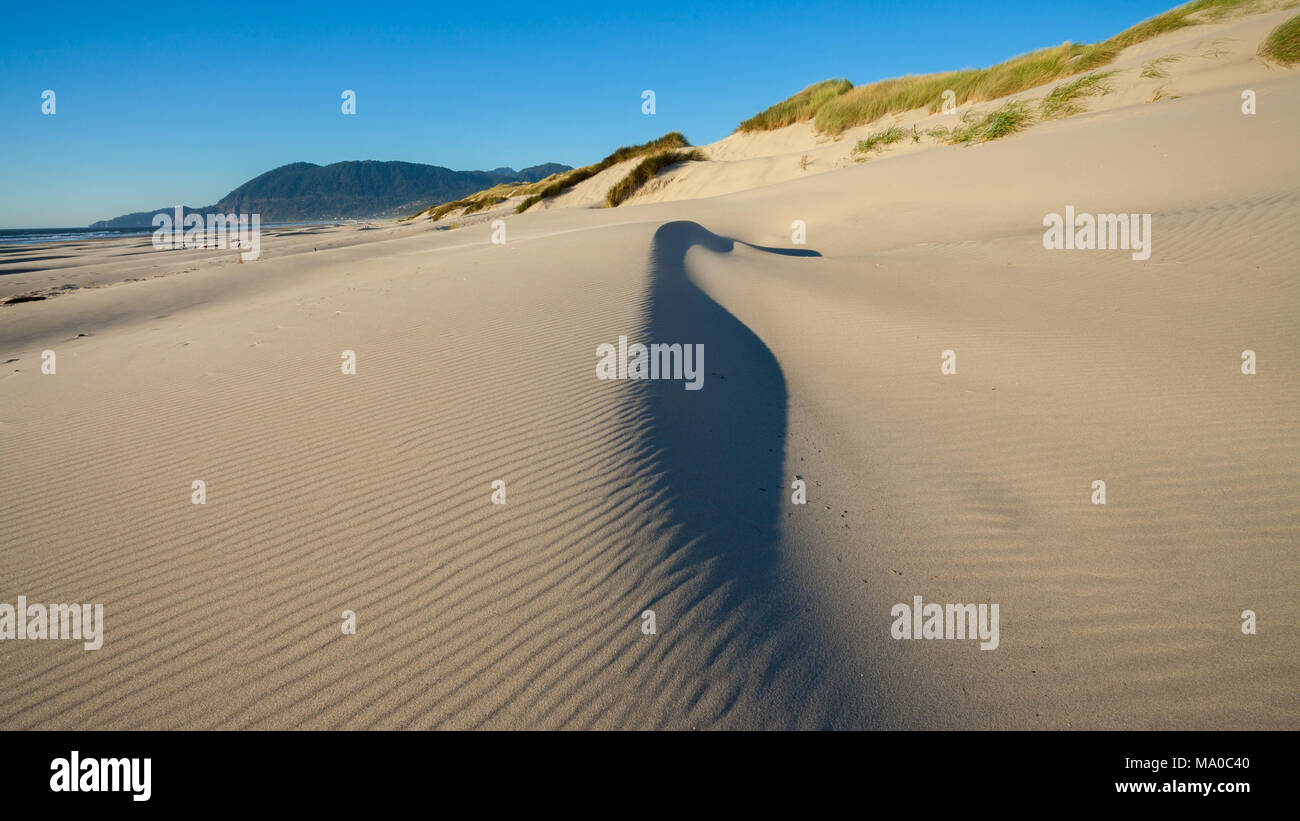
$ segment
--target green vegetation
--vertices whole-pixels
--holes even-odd
[[[901,141],[905,135],[904,130],[896,125],[882,131],[871,134],[865,140],[860,140],[854,150],[855,154],[865,154],[875,150],[883,150],[884,146],[893,144]]]
[[[1027,104],[1021,101],[1011,100],[999,108],[981,117],[969,111],[962,116],[962,125],[953,129],[948,138],[950,143],[959,143],[970,144],[989,141],[1001,138],[1025,128],[1034,121]]]
[[[737,130],[744,132],[772,130],[813,118],[821,107],[830,100],[849,91],[854,87],[847,79],[830,79],[809,86],[791,97],[774,105],[741,123]]]
[[[1157,79],[1166,79],[1169,75],[1165,67],[1182,59],[1181,55],[1166,55],[1152,60],[1143,65],[1140,78]]]
[[[414,215],[408,219],[428,216],[437,221],[457,210],[464,209],[463,215],[469,215],[496,205],[525,188],[530,188],[537,183],[510,182],[502,183],[459,200],[455,200],[431,207]]]
[[[996,99],[1092,68],[1112,58],[1098,62],[1095,47],[1064,44],[1018,57],[992,68],[897,78],[859,87],[830,101],[818,111],[814,124],[823,132],[837,134],[855,126],[874,121],[884,115],[922,108],[935,112],[941,108],[945,91],[952,90],[955,104]]]
[[[1112,89],[1105,81],[1114,75],[1115,71],[1091,73],[1069,82],[1059,85],[1042,100],[1041,107],[1042,116],[1047,120],[1072,115],[1082,110],[1081,98],[1110,93]]]
[[[450,213],[466,206],[470,202],[467,200],[458,200],[437,206],[423,213],[428,213],[435,222]]]
[[[1138,24],[1111,38],[1106,42],[1114,45],[1119,50],[1148,40],[1163,34],[1203,23],[1216,21],[1235,13],[1247,13],[1267,4],[1261,0],[1196,0],[1177,7]]]
[[[657,139],[638,146],[627,146],[621,147],[598,163],[569,171],[560,175],[539,190],[529,195],[516,209],[516,213],[522,213],[543,199],[553,197],[610,167],[626,160],[641,156],[655,154],[679,148],[689,147],[689,143],[681,132],[670,132]]]
[[[892,113],[924,108],[933,113],[942,107],[944,90],[953,90],[956,105],[997,99],[1063,78],[1092,71],[1110,63],[1123,49],[1162,34],[1236,13],[1250,11],[1267,4],[1268,0],[1195,0],[1136,25],[1098,44],[1068,43],[1022,55],[992,67],[895,78],[853,88],[847,80],[830,80],[810,87],[740,124],[740,131],[780,128],[793,122],[813,118],[818,130],[833,135]]]
[[[616,207],[630,197],[658,174],[662,169],[677,163],[687,161],[702,161],[706,157],[697,148],[689,151],[666,150],[652,154],[640,162],[631,172],[608,191],[606,198],[607,207]]]
[[[506,197],[492,196],[485,196],[466,205],[463,215],[468,215],[496,205],[506,200]]]
[[[1258,53],[1261,57],[1289,66],[1300,61],[1300,14],[1284,22],[1272,31],[1260,46]]]
[[[455,171],[437,166],[396,161],[345,161],[324,166],[303,162],[288,164],[264,173],[240,185],[214,204],[198,208],[185,207],[185,214],[260,213],[263,224],[345,218],[401,217],[437,204],[469,196],[473,192],[505,184],[529,183],[555,171],[568,171],[568,166],[551,163],[515,171],[505,168],[489,171]],[[138,212],[94,223],[93,228],[151,226],[155,213],[173,214],[174,207],[147,212]]]
[[[561,178],[567,173],[567,172],[556,173],[529,185],[521,186],[514,191],[514,195],[519,196],[529,196],[540,191]]]

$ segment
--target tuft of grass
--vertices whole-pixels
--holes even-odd
[[[789,98],[778,103],[742,122],[737,130],[744,132],[772,130],[813,118],[821,107],[828,101],[852,89],[852,85],[847,79],[830,79],[809,86]]]
[[[808,155],[805,154],[800,157],[799,166],[801,171],[806,171],[809,164],[809,160]]]
[[[689,147],[689,143],[682,133],[674,131],[641,145],[621,147],[598,163],[566,172],[532,194],[516,207],[516,213],[523,213],[542,199],[551,198],[616,164],[636,157],[661,153],[675,149]]]
[[[1073,115],[1082,110],[1081,100],[1086,97],[1107,94],[1113,90],[1105,81],[1117,72],[1092,72],[1070,82],[1059,85],[1042,100],[1041,105],[1042,116],[1046,119],[1050,119]]]
[[[464,216],[498,204],[519,191],[527,183],[510,182],[500,184],[461,199],[433,206],[404,219],[407,220],[427,216],[436,221],[459,209],[464,209]]]
[[[560,172],[550,175],[535,183],[521,185],[511,192],[511,196],[529,196],[538,192],[545,188],[552,183],[558,180],[569,172]]]
[[[945,140],[948,138],[950,131],[948,127],[944,126],[939,126],[929,129],[924,132],[925,135],[938,140]]]
[[[827,81],[810,87],[742,123],[739,130],[747,131],[777,128],[812,117],[818,130],[835,135],[855,126],[873,122],[885,115],[923,108],[932,113],[940,109],[944,90],[953,90],[957,105],[997,99],[1064,78],[1093,71],[1112,62],[1122,50],[1165,33],[1237,13],[1267,6],[1271,0],[1194,0],[1134,26],[1102,42],[1091,44],[1067,43],[1021,55],[991,67],[894,78],[854,87],[847,80]]]
[[[902,128],[893,126],[882,131],[871,134],[865,139],[859,141],[853,153],[858,154],[865,154],[875,150],[883,150],[884,146],[896,143],[902,140],[905,134]]]
[[[448,214],[454,211],[465,207],[469,204],[470,200],[457,200],[435,207],[432,211],[431,216],[434,221],[437,221]]]
[[[1259,56],[1287,66],[1300,62],[1300,14],[1282,23],[1269,34],[1262,43],[1258,51]]]
[[[634,194],[661,171],[669,166],[686,161],[705,161],[705,155],[697,149],[686,151],[668,150],[649,155],[634,167],[632,171],[607,192],[606,205],[611,208],[616,207]]]
[[[486,196],[472,202],[466,206],[462,216],[466,216],[496,205],[506,200],[506,197],[494,196]]]
[[[1158,79],[1165,79],[1169,77],[1168,71],[1164,67],[1182,60],[1182,55],[1166,55],[1152,60],[1144,64],[1139,78]]]
[[[1164,84],[1155,89],[1151,97],[1147,102],[1157,102],[1166,99],[1179,99],[1181,95],[1176,94],[1169,90]]]
[[[954,128],[947,138],[950,143],[970,144],[990,141],[1004,137],[1028,127],[1034,120],[1027,104],[1021,101],[1012,100],[981,118],[968,111],[962,118],[963,125]]]

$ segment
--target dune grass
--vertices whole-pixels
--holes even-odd
[[[1069,82],[1060,84],[1041,101],[1041,113],[1046,120],[1073,115],[1082,110],[1082,98],[1110,93],[1112,89],[1106,80],[1118,72],[1109,71],[1090,73]]]
[[[952,90],[956,104],[996,99],[1089,69],[1112,58],[1099,59],[1096,47],[1066,44],[1021,56],[991,68],[898,78],[858,87],[825,103],[814,119],[817,129],[834,135],[889,114],[924,108],[932,112],[940,110],[945,90]]]
[[[1275,28],[1262,43],[1258,51],[1259,56],[1286,66],[1300,62],[1300,15],[1296,15]]]
[[[969,111],[962,116],[962,124],[952,130],[948,136],[948,142],[967,144],[986,142],[1004,137],[1028,127],[1034,121],[1027,102],[1012,100],[981,117]]]
[[[483,191],[477,192],[461,199],[433,206],[404,219],[408,220],[427,216],[436,221],[457,210],[464,209],[464,215],[472,214],[501,203],[511,196],[517,194],[520,189],[529,184],[517,182],[499,184]]]
[[[634,169],[607,192],[606,199],[606,207],[616,207],[633,195],[665,168],[674,164],[687,161],[701,161],[705,159],[704,154],[696,148],[688,151],[667,150],[651,154],[641,161]]]
[[[854,150],[854,154],[865,154],[872,151],[881,150],[886,146],[899,142],[904,138],[905,134],[904,130],[896,125],[882,131],[871,134],[866,139],[860,140]]]
[[[461,208],[465,207],[469,204],[469,200],[457,200],[437,206],[432,210],[430,215],[433,220],[437,221],[448,214]]]
[[[831,99],[853,89],[852,83],[845,79],[830,79],[809,86],[791,97],[772,106],[741,123],[737,130],[745,132],[772,130],[813,118],[821,107]]]
[[[563,177],[570,172],[561,172],[553,174],[534,183],[522,185],[512,192],[512,196],[530,196],[539,192]]]
[[[941,109],[945,89],[954,91],[956,105],[997,99],[1073,75],[1087,73],[1109,64],[1123,49],[1166,33],[1261,6],[1269,0],[1195,0],[1138,24],[1098,44],[1069,43],[1024,54],[991,67],[894,78],[854,87],[846,80],[829,80],[809,87],[790,98],[745,121],[738,130],[776,129],[800,119],[812,118],[819,131],[836,135],[850,128],[874,121],[885,115],[923,108],[933,113]]]
[[[1182,55],[1166,55],[1154,59],[1144,64],[1139,76],[1142,78],[1153,79],[1166,79],[1170,76],[1165,67],[1181,60]]]
[[[610,167],[626,160],[641,156],[656,154],[690,146],[683,133],[674,131],[641,145],[621,147],[598,163],[575,169],[565,173],[530,195],[516,207],[516,213],[522,213],[543,199],[553,197]]]
[[[500,196],[490,195],[479,198],[466,206],[462,216],[469,215],[504,202],[508,198]]]

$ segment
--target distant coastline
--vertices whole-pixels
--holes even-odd
[[[100,228],[83,227],[62,228],[12,228],[0,229],[0,246],[12,246],[125,238],[136,236],[149,236],[156,230],[151,226]],[[359,219],[300,221],[265,224],[264,229],[310,226],[328,226],[367,222]]]

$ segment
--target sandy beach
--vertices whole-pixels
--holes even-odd
[[[1300,429],[1300,72],[1258,59],[1258,43],[1294,9],[1193,26],[1131,47],[1112,63],[1111,93],[1087,99],[1088,110],[969,147],[906,139],[857,163],[855,143],[884,126],[952,127],[967,110],[992,111],[1006,100],[889,116],[831,139],[804,123],[700,146],[707,159],[673,166],[618,208],[601,207],[633,159],[521,214],[514,200],[470,216],[264,230],[260,258],[242,263],[237,250],[156,250],[147,237],[0,247],[0,304],[0,337],[0,600],[103,603],[103,647],[86,652],[80,642],[0,641],[0,729],[574,728],[749,729],[1299,729]],[[898,640],[892,607],[923,602],[998,604],[999,642]],[[627,341],[703,345],[702,382],[597,378],[598,348]],[[1045,217],[1076,212],[1150,215],[1149,252],[1045,248]],[[1166,78],[1142,78],[1143,66],[1170,54]],[[1257,95],[1257,113],[1242,114],[1244,89]],[[1257,614],[1257,633],[1242,634],[1245,610]],[[344,611],[355,613],[356,634],[340,632]],[[1052,85],[1013,95],[1037,102]]]

